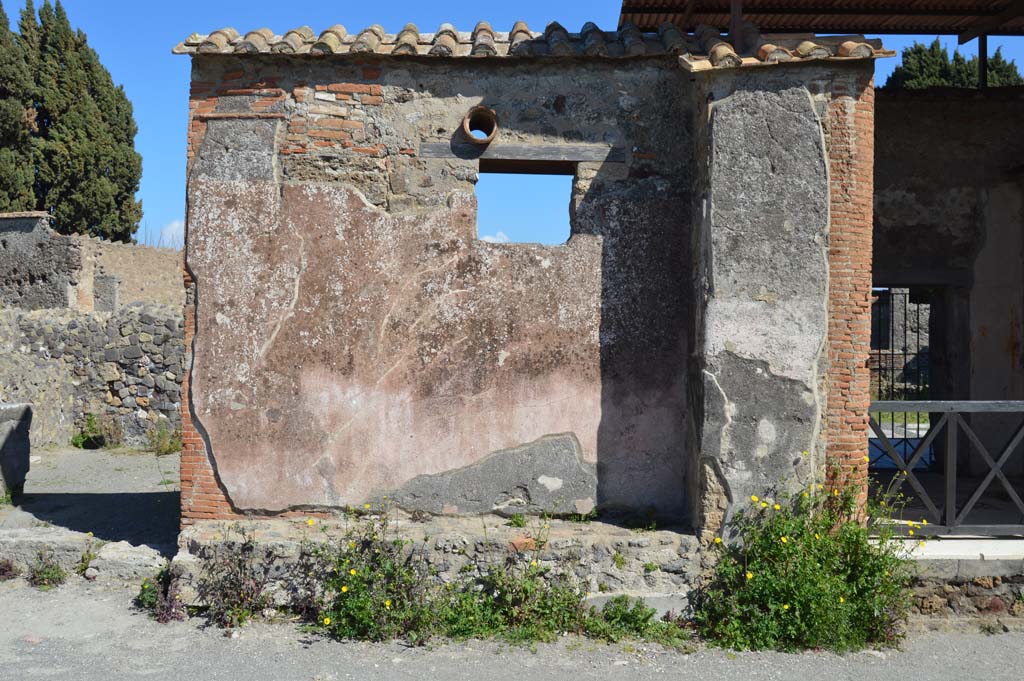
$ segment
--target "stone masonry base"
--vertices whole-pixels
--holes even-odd
[[[530,519],[525,528],[510,527],[506,518],[487,516],[469,518],[433,517],[421,523],[399,512],[391,513],[391,537],[411,540],[443,581],[454,581],[464,567],[475,561],[502,561],[511,554],[551,567],[553,571],[572,574],[595,604],[619,593],[642,598],[660,611],[686,612],[689,592],[700,577],[701,557],[695,535],[666,530],[634,530],[599,522],[549,521],[547,529],[540,520]],[[182,574],[183,595],[187,603],[196,604],[195,583],[203,560],[219,542],[240,539],[235,527],[254,536],[260,547],[276,556],[272,571],[280,576],[273,589],[280,595],[274,598],[282,605],[289,586],[289,568],[296,562],[302,542],[342,537],[353,521],[342,518],[314,518],[314,525],[308,525],[308,517],[288,519],[262,519],[250,522],[200,521],[181,531],[178,554],[174,560],[175,571]],[[548,536],[538,547],[534,537]]]

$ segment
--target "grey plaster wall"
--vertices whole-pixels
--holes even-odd
[[[0,214],[0,307],[16,307],[26,309],[64,308],[74,303],[81,264],[80,249],[76,243],[51,231],[48,226],[48,219],[37,217],[6,217]]]
[[[817,479],[823,472],[827,390],[829,171],[822,117],[836,74],[812,69],[796,69],[769,77],[724,75],[703,80],[699,94],[704,127],[697,144],[708,165],[700,180],[702,195],[693,252],[698,258],[694,281],[696,331],[700,377],[692,386],[702,410],[698,424],[700,454],[692,468],[696,483],[693,512],[706,532],[715,533],[739,505],[747,504],[752,493],[763,497],[770,490],[790,490]]]

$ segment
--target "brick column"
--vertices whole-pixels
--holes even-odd
[[[181,390],[181,414],[182,446],[180,470],[181,484],[181,526],[187,526],[200,519],[227,519],[237,517],[219,484],[203,439],[192,421],[190,405],[191,367],[191,350],[195,332],[195,315],[194,282],[183,261],[183,284],[188,294],[184,311],[184,338],[187,360]],[[200,147],[207,127],[202,115],[213,112],[217,103],[216,89],[213,84],[192,82],[188,144],[188,163],[190,167]],[[187,257],[187,241],[185,252]]]
[[[867,492],[868,408],[870,403],[868,358],[870,351],[872,260],[874,141],[874,88],[872,72],[859,69],[848,76],[837,76],[828,110],[827,131],[829,152],[831,208],[830,212],[829,371],[826,462],[831,483],[857,485],[863,498]]]

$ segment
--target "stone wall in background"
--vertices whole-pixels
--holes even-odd
[[[35,412],[30,433],[33,447],[66,445],[91,413],[109,436],[129,444],[141,444],[151,426],[164,419],[172,429],[180,426],[180,400],[184,353],[183,330],[184,289],[181,279],[181,251],[108,241],[82,235],[64,236],[49,228],[50,216],[44,213],[0,214],[0,402],[31,403]]]
[[[184,355],[183,324],[180,308],[154,304],[134,303],[111,313],[64,310],[0,310],[0,402],[30,402],[36,406],[32,430],[32,446],[66,445],[83,422],[85,414],[93,414],[106,427],[120,433],[126,444],[142,444],[147,430],[163,419],[173,429],[180,425],[180,397]]]
[[[156,303],[181,308],[186,300],[181,278],[182,252],[176,249],[106,241],[93,237],[75,236],[71,238],[78,242],[84,259],[91,259],[95,262],[94,296],[96,303],[95,309],[113,309],[104,302],[110,298],[111,279],[116,280],[116,296],[120,306],[137,302]]]
[[[80,247],[77,241],[59,235],[48,228],[49,218],[45,213],[0,214],[0,307],[15,307],[25,309],[59,308],[74,305],[82,266]]]

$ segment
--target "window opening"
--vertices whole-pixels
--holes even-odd
[[[478,239],[491,243],[533,243],[549,245],[561,245],[568,241],[571,233],[571,205],[573,182],[572,167],[567,175],[561,166],[552,167],[515,161],[497,165],[498,170],[484,170],[496,167],[481,162],[481,170],[476,188],[478,208],[477,217]]]

